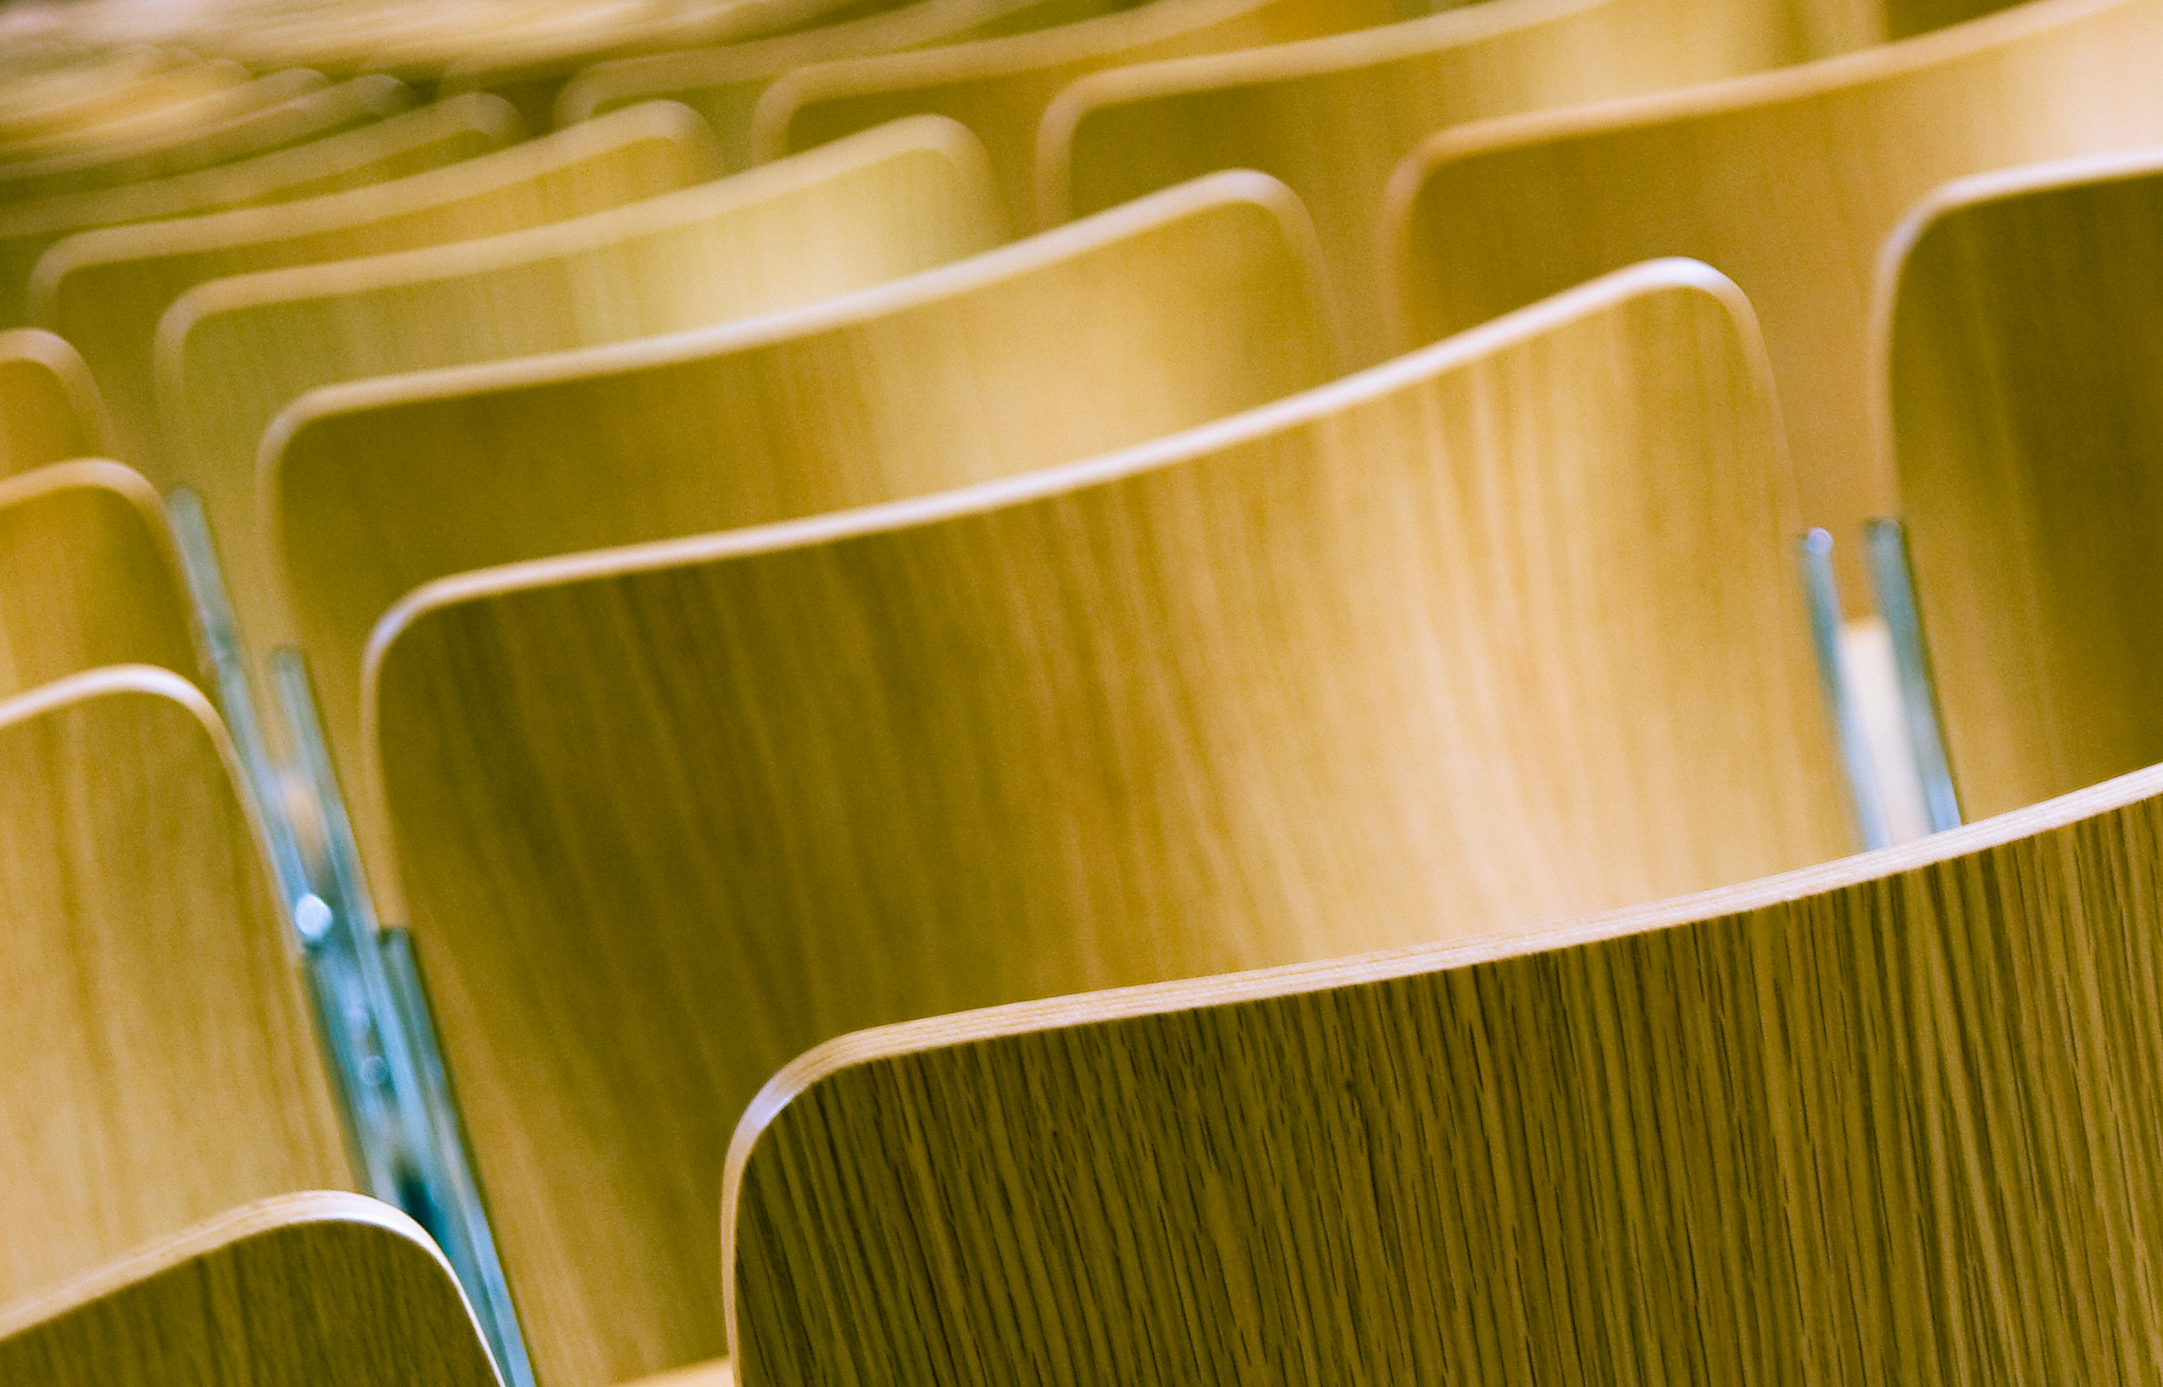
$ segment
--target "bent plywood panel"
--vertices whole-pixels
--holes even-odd
[[[111,433],[98,392],[78,354],[58,335],[33,328],[0,332],[0,478],[50,462],[111,452]]]
[[[582,348],[707,326],[862,289],[987,250],[1004,239],[1003,219],[980,146],[958,125],[930,117],[897,123],[783,162],[592,216],[449,246],[212,281],[181,296],[161,321],[156,370],[164,428],[182,475],[199,490],[221,540],[221,555],[244,631],[261,650],[292,635],[278,605],[256,474],[258,445],[277,412],[314,387],[345,381]]]
[[[658,103],[452,166],[381,184],[284,204],[82,233],[56,244],[38,262],[29,291],[32,318],[68,339],[83,354],[113,413],[121,457],[165,487],[178,480],[157,434],[151,382],[151,355],[157,321],[174,299],[194,285],[217,277],[497,234],[613,207],[706,180],[718,172],[709,137],[690,112]]]
[[[1034,200],[1035,130],[1048,104],[1065,85],[1090,72],[1127,63],[1304,38],[1388,21],[1400,16],[1387,0],[1156,0],[1131,10],[1028,34],[810,66],[781,77],[760,98],[754,120],[754,150],[759,158],[771,158],[905,115],[930,112],[948,116],[971,128],[984,143],[1016,223],[1027,223]]]
[[[454,577],[419,590],[379,627],[369,664],[370,760],[394,824],[407,901],[511,1277],[542,1364],[594,1360],[616,1375],[709,1356],[719,1346],[702,1320],[673,1331],[658,1361],[629,1342],[625,1307],[703,1288],[719,1161],[736,1113],[787,1054],[848,1028],[960,1007],[1265,964],[1495,928],[1754,875],[1846,852],[1851,840],[1790,567],[1790,517],[1770,403],[1731,288],[1696,265],[1637,271],[1378,370],[1112,456],[926,498],[781,525]]]
[[[867,505],[1073,460],[1240,411],[1328,380],[1342,367],[1297,202],[1259,174],[1207,179],[999,250],[844,298],[714,329],[552,357],[325,388],[300,400],[266,439],[264,497],[276,510],[278,560],[365,843],[375,820],[356,753],[361,652],[372,624],[405,592],[427,580],[478,567]]]
[[[1943,188],[1914,213],[1889,246],[1882,273],[1874,361],[1939,700],[1957,791],[1970,816],[1998,813],[2163,760],[2163,722],[2151,704],[2162,671],[2151,634],[2163,627],[2156,578],[2163,507],[2163,392],[2155,383],[2163,358],[2149,324],[2163,302],[2163,160],[2150,151],[1985,175]]]
[[[839,1040],[793,1064],[763,1094],[733,1145],[724,1238],[739,1381],[1180,1383],[1473,1381],[1488,1384],[2140,1381],[2150,1376],[2160,1315],[2148,1254],[2162,1230],[2156,1010],[2163,986],[2154,862],[2163,850],[2163,774],[2150,771],[2029,812],[1741,889],[1495,939],[948,1018]]]
[[[27,288],[36,261],[47,248],[68,235],[87,230],[321,196],[426,171],[499,148],[521,135],[507,108],[493,101],[470,98],[437,103],[339,134],[210,169],[103,190],[33,200],[0,210],[0,313],[6,321],[22,321],[28,313]]]
[[[1254,168],[1281,179],[1300,196],[1314,218],[1331,279],[1346,303],[1360,360],[1376,361],[1394,351],[1384,309],[1385,268],[1376,238],[1383,194],[1394,166],[1424,137],[1453,124],[1731,76],[1798,59],[1777,6],[1748,0],[1494,0],[1441,14],[1298,42],[1116,68],[1079,79],[1047,108],[1037,137],[1036,187],[1039,217],[1048,225],[1220,168]]]
[[[0,1026],[0,1206],[0,1301],[11,1301],[247,1200],[288,1191],[348,1186],[353,1178],[301,989],[286,923],[224,733],[203,696],[173,673],[130,666],[79,674],[0,705],[0,928],[10,981]]]
[[[1741,284],[1762,317],[1792,441],[1805,522],[1830,529],[1848,557],[1861,521],[1893,507],[1891,477],[1875,459],[1866,408],[1870,276],[1880,244],[1912,202],[1944,180],[1989,168],[2163,140],[2163,85],[2153,81],[2155,55],[2163,51],[2163,4],[2156,0],[2043,0],[1931,34],[1773,74],[1587,109],[1497,120],[1441,134],[1410,157],[1394,179],[1386,233],[1402,288],[1406,341],[1454,332],[1589,275],[1654,254],[1687,254],[1714,264]],[[1848,563],[1843,580],[1851,607],[1867,592],[1859,564]]]
[[[75,673],[110,664],[152,664],[204,682],[192,631],[192,610],[175,545],[158,497],[139,475],[113,462],[86,459],[47,465],[0,481],[0,700]]]
[[[164,1387],[174,1383],[260,1383],[270,1387],[498,1387],[500,1380],[452,1271],[424,1230],[395,1209],[356,1194],[313,1192],[275,1197],[227,1212],[158,1244],[142,1248],[73,1283],[0,1310],[0,1376],[16,1387]]]

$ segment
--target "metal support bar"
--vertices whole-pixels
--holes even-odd
[[[1865,533],[1873,585],[1890,637],[1907,738],[1923,793],[1927,825],[1932,833],[1959,826],[1961,818],[1938,715],[1934,683],[1920,619],[1904,527],[1897,519],[1881,518],[1866,522]]]
[[[1841,645],[1842,613],[1831,558],[1833,537],[1824,529],[1811,529],[1798,543],[1801,574],[1821,679],[1840,754],[1849,783],[1852,807],[1863,846],[1868,850],[1889,846],[1892,840],[1867,736],[1856,704]]]

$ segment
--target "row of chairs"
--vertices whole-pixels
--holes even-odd
[[[672,107],[643,107],[394,184],[204,220],[264,229],[237,257],[187,223],[87,233],[45,251],[27,298],[53,304],[97,238],[186,264],[133,315],[135,401],[115,452],[205,492],[250,633],[307,647],[380,890],[417,937],[477,1164],[542,1381],[609,1381],[735,1349],[744,1379],[1289,1373],[1295,1364],[1550,1377],[1565,1360],[1618,1372],[1891,1371],[1918,1361],[2071,1373],[2132,1360],[2139,1325],[2081,1309],[2128,1295],[2140,1213],[2096,1213],[2079,1278],[2031,1240],[2062,1200],[2135,1195],[2141,1164],[2095,1169],[2083,1143],[2138,1140],[2079,1104],[2139,1058],[2137,960],[2086,973],[2079,1024],[1971,1016],[1975,983],[2034,1008],[2102,944],[1990,895],[1890,959],[1878,924],[1975,877],[2113,883],[2138,869],[2141,779],[1896,854],[1555,933],[1527,926],[1837,858],[1854,840],[1784,539],[1797,530],[1766,348],[1731,282],[1675,261],[1625,271],[1353,377],[1325,259],[1295,197],[1257,174],[1216,176],[1003,248],[999,164],[953,123],[921,117],[714,184],[718,164],[580,219],[511,212],[511,235],[471,241],[437,210],[657,124],[695,132]],[[1938,303],[1878,310],[1902,458],[1964,428],[1990,450],[1942,450],[1949,522],[1917,529],[1918,590],[1940,651],[1941,600],[2008,614],[2035,595],[1957,576],[2018,530],[2023,560],[2089,621],[2039,633],[2053,656],[2052,794],[2137,766],[2138,708],[2096,739],[2099,657],[2119,659],[2139,545],[2103,575],[2076,526],[2121,534],[2129,466],[2076,501],[2036,481],[2007,521],[1992,469],[2038,465],[2004,361],[2040,347],[2018,292],[1978,329],[1971,238],[2001,204],[2063,241],[2028,187],[2139,186],[2132,158],[1944,192],[1895,244],[1963,246]],[[49,845],[92,806],[221,835],[204,795],[242,806],[202,865],[261,855],[242,786],[200,694],[141,670],[50,684],[76,657],[38,633],[1,721],[57,757],[71,806],[24,817]],[[139,654],[79,571],[183,603],[152,490],[108,463],[8,483],[39,519],[10,590],[41,606],[16,629],[82,631],[81,668],[133,661],[198,672],[185,644]],[[2047,2],[1758,86],[1823,95],[2058,42],[2132,45],[2139,5]],[[93,1260],[262,1193],[356,1182],[328,1087],[275,1100],[317,1170],[299,1179],[224,1161],[239,1184],[107,1233]],[[87,724],[127,707],[213,747],[196,794],[125,795]],[[1382,1171],[1379,1209],[1463,1142],[1461,1202],[1351,1217],[1323,1170]],[[1920,1221],[1993,1250],[1989,1282],[2049,1283],[2030,1304],[1995,1302],[1889,1231]],[[16,359],[84,441],[106,434],[62,343],[22,332]],[[2065,1133],[2025,1201],[1973,1194],[2006,1154],[1976,1130]],[[753,1097],[764,1076],[825,1037],[917,1016],[1134,983],[1159,986],[836,1041]],[[171,1054],[134,1094],[101,1069],[44,1086],[155,1114],[196,1062]],[[1609,1271],[1506,1271],[1596,1225],[1631,1230]],[[382,260],[292,268],[370,241],[368,206],[401,208],[414,250]],[[1881,1171],[1865,1140],[1798,1138],[1880,1117],[1915,1134]],[[37,1034],[99,1035],[122,1010],[101,986]],[[1468,1009],[1347,1029],[1343,1011],[1395,985],[1395,1007]],[[1795,1198],[1852,1189],[1830,1236],[1791,1225]],[[269,273],[225,276],[283,224],[297,250]],[[1849,1295],[1893,1318],[1837,1337],[1814,1332]],[[1341,965],[1312,961],[1442,936],[1490,941]],[[2002,763],[2031,713],[1980,693]],[[1444,1111],[1489,1115],[1509,1179]],[[2138,114],[2066,135],[2074,148],[2133,141]],[[205,1063],[233,1064],[248,1021],[207,1028]],[[2097,322],[2068,287],[2053,359]],[[2139,918],[2137,890],[2109,887],[2101,929]],[[126,960],[129,948],[75,926],[85,958]],[[1826,918],[1854,932],[1813,953],[1795,938]],[[1869,995],[1834,1021],[1796,997]],[[719,1267],[715,1177],[733,1129]],[[2061,578],[2035,529],[2076,539]],[[2016,968],[1983,946],[2032,937]],[[1531,1053],[1575,1079],[1534,1086]],[[1503,1052],[1519,1096],[1486,1091]],[[46,887],[77,900],[89,862]]]

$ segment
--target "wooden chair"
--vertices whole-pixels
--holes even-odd
[[[639,55],[674,52],[697,46],[732,45],[822,27],[835,17],[858,16],[867,6],[857,0],[727,0],[685,8],[661,7],[633,10],[613,25],[591,33],[502,38],[468,48],[445,67],[439,89],[446,92],[486,91],[510,100],[537,129],[547,126],[565,85],[581,71],[597,63]],[[869,7],[875,13],[888,6],[876,3]]]
[[[1063,463],[1237,412],[1333,378],[1342,362],[1296,201],[1260,174],[1207,179],[973,259],[835,300],[708,330],[544,358],[329,387],[304,397],[274,425],[262,451],[262,500],[288,602],[271,639],[294,641],[307,655],[364,849],[382,863],[385,841],[358,756],[361,660],[369,628],[403,594],[426,580],[489,565],[847,509]],[[399,919],[394,878],[377,886],[388,918]]]
[[[1738,295],[1699,265],[1646,266],[1425,352],[1268,406],[1094,460],[840,515],[453,577],[415,591],[378,627],[368,666],[369,758],[393,823],[406,900],[512,1281],[520,1288],[540,1368],[597,1380],[721,1350],[705,1317],[714,1181],[735,1118],[787,1055],[844,1030],[948,1010],[1485,932],[1839,856],[1852,842],[1795,590],[1776,421]],[[1720,586],[1675,581],[1697,564],[1725,575]]]
[[[1496,0],[1425,17],[1297,42],[1116,68],[1082,77],[1046,109],[1037,138],[1036,196],[1040,222],[1050,225],[1219,168],[1254,168],[1278,177],[1299,194],[1316,221],[1327,271],[1347,305],[1358,358],[1371,362],[1391,354],[1376,217],[1392,169],[1425,136],[1445,127],[1497,115],[1575,104],[1738,74],[1800,59],[1775,4],[1692,0]]]
[[[307,1383],[319,1387],[499,1387],[500,1380],[452,1272],[423,1230],[395,1209],[356,1194],[315,1192],[275,1197],[220,1215],[26,1302],[0,1309],[0,1376],[18,1387],[163,1387],[172,1383]]]
[[[329,133],[381,114],[370,103],[382,100],[382,80],[368,82],[366,98],[356,104],[349,89],[328,108],[343,119],[327,126],[321,120],[327,84],[322,74],[302,69],[291,69],[262,77],[194,104],[218,106],[218,112],[132,140],[94,143],[82,149],[0,163],[0,199],[18,199],[115,186],[140,179],[165,177],[268,151],[300,139]]]
[[[1738,281],[1761,314],[1795,454],[1804,520],[1848,540],[1864,518],[1891,510],[1891,478],[1874,462],[1865,401],[1870,273],[1879,245],[1914,200],[1944,180],[1983,169],[2163,140],[2163,87],[2150,80],[2150,55],[2163,48],[2163,0],[2040,0],[1934,33],[1768,75],[1581,109],[1496,120],[1441,133],[1399,168],[1383,215],[1409,342],[1459,330],[1595,273],[1654,254],[1690,255],[1710,262]],[[1852,606],[1868,591],[1859,565],[1844,562],[1843,587]]]
[[[328,195],[434,169],[501,148],[523,136],[513,114],[502,103],[482,98],[457,98],[398,115],[388,115],[379,122],[218,167],[112,189],[33,200],[0,209],[0,321],[27,321],[27,283],[38,258],[54,243],[76,232]],[[366,84],[391,97],[408,89],[385,78]]]
[[[197,283],[223,276],[482,237],[575,217],[703,182],[718,173],[710,142],[695,116],[660,102],[453,166],[342,193],[269,207],[82,233],[56,244],[39,260],[29,290],[33,320],[62,334],[83,354],[113,414],[121,457],[165,486],[173,481],[167,454],[157,435],[150,360],[157,321],[174,299]]]
[[[753,119],[754,157],[768,159],[902,116],[928,112],[949,116],[972,129],[983,141],[1016,223],[1026,223],[1034,202],[1035,130],[1046,107],[1065,85],[1095,70],[1154,59],[1276,43],[1387,22],[1399,17],[1390,0],[1157,0],[1134,9],[1034,33],[797,68],[774,82],[760,98]]]
[[[56,156],[217,120],[262,100],[262,88],[242,96],[249,70],[232,60],[181,60],[176,53],[146,53],[140,66],[118,55],[109,63],[75,64],[24,86],[23,101],[6,103],[0,157],[12,162]]]
[[[568,125],[641,100],[670,99],[689,105],[713,125],[729,170],[748,168],[755,162],[752,133],[756,102],[772,81],[795,68],[821,62],[994,37],[1077,22],[1109,11],[1107,0],[922,0],[847,22],[758,41],[595,64],[569,80],[558,99],[557,124]]]
[[[0,479],[47,463],[78,457],[105,455],[111,451],[111,432],[99,394],[79,356],[63,339],[42,330],[18,329],[0,332]]]
[[[617,210],[482,241],[215,281],[181,296],[161,328],[159,382],[167,436],[210,513],[243,626],[267,641],[277,632],[272,556],[258,526],[257,445],[280,410],[314,387],[358,379],[597,346],[748,318],[866,288],[987,250],[1004,240],[1003,218],[981,148],[967,131],[938,117],[902,122],[769,166]],[[676,426],[665,412],[649,422],[664,432]]]
[[[115,664],[156,665],[203,683],[203,672],[191,632],[189,599],[174,541],[156,494],[138,474],[109,461],[82,459],[49,465],[0,481],[0,700],[84,670]]]
[[[2163,303],[2163,158],[2153,150],[2008,171],[1953,183],[1924,201],[1891,240],[1881,269],[1875,348],[1882,434],[1894,465],[1949,759],[1963,807],[1973,816],[1996,814],[2163,760],[2163,721],[2149,707],[2160,669],[2145,634],[2163,624],[2154,575],[2163,547],[2149,532],[2163,500],[2163,393],[2151,381],[2163,358],[2148,324]]]
[[[294,1190],[349,1187],[353,1177],[292,957],[290,935],[223,730],[204,697],[175,673],[128,665],[83,673],[0,704],[0,934],[6,938],[8,1005],[0,1010],[0,1167],[0,1305],[96,1267],[135,1247],[253,1199]]]
[[[1907,846],[1726,891],[1480,941],[953,1016],[836,1040],[789,1066],[760,1096],[732,1146],[723,1220],[729,1309],[739,1382],[939,1382],[1314,1383],[1905,1382],[2138,1380],[2151,1365],[2158,1311],[2145,1274],[2158,1228],[2158,1125],[2154,860],[2163,847],[2163,773],[2155,771]]]

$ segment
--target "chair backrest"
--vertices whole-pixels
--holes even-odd
[[[2152,1176],[2163,1156],[2151,1085],[2158,1069],[2155,854],[2163,848],[2163,773],[2151,771],[2024,813],[1749,887],[1480,942],[957,1016],[837,1040],[793,1064],[762,1093],[731,1148],[723,1238],[737,1382],[1002,1383],[1032,1378],[1162,1384],[1478,1381],[1496,1387],[1603,1382],[2120,1381],[2148,1373],[2157,1325],[2146,1254],[2163,1232]]]
[[[287,925],[222,727],[201,693],[171,672],[127,665],[79,674],[0,704],[0,929],[10,981],[0,1016],[0,1175],[0,1304],[86,1270],[251,1198],[290,1191],[348,1186],[353,1178],[292,955]]]
[[[537,129],[548,125],[566,84],[581,70],[603,61],[708,46],[743,43],[819,27],[837,13],[854,18],[866,8],[859,0],[731,0],[697,7],[642,7],[626,12],[618,23],[590,33],[498,37],[485,44],[474,44],[445,67],[438,89],[444,92],[487,91],[511,101]],[[874,14],[887,5],[874,4]]]
[[[82,233],[54,245],[37,263],[29,290],[32,319],[66,337],[82,353],[112,410],[121,457],[167,486],[169,460],[157,437],[151,367],[157,319],[183,291],[212,278],[477,238],[584,215],[703,182],[718,173],[709,137],[695,117],[677,106],[655,103],[454,165],[381,184],[284,204]]]
[[[1376,236],[1383,195],[1393,168],[1421,139],[1448,125],[1736,75],[1800,58],[1777,4],[1746,0],[1492,0],[1453,11],[1304,41],[1111,69],[1081,78],[1050,103],[1038,132],[1036,189],[1038,218],[1047,226],[1221,168],[1254,168],[1277,177],[1298,193],[1314,218],[1330,279],[1346,304],[1358,359],[1374,362],[1393,353],[1385,306],[1385,269]]]
[[[1070,23],[1099,15],[1114,7],[1105,0],[920,0],[913,4],[808,31],[751,42],[608,62],[588,68],[565,85],[557,106],[557,122],[565,126],[635,102],[664,98],[687,104],[713,124],[726,164],[733,171],[756,163],[752,142],[755,108],[766,87],[783,74],[809,64],[995,37]]]
[[[352,1193],[311,1192],[273,1197],[220,1215],[29,1301],[0,1309],[0,1377],[19,1387],[163,1387],[176,1383],[310,1384],[314,1387],[500,1387],[500,1379],[451,1269],[421,1227],[391,1207]]]
[[[1386,22],[1401,16],[1392,0],[1155,0],[1132,9],[1033,33],[813,65],[790,72],[774,82],[760,98],[754,116],[754,155],[769,159],[909,114],[943,114],[971,128],[982,139],[1017,225],[1028,222],[1034,202],[1035,129],[1047,106],[1065,85],[1091,72],[1132,62],[1298,39]]]
[[[111,432],[99,394],[77,352],[57,335],[34,328],[0,332],[0,479],[54,461],[110,453],[112,445]]]
[[[1951,767],[1965,813],[1995,814],[2163,760],[2163,720],[2151,702],[2163,665],[2147,634],[2163,627],[2163,597],[2156,582],[2163,508],[2163,353],[2151,323],[2163,305],[2163,156],[2149,150],[1987,175],[1950,185],[1926,200],[1889,244],[1880,283],[1875,359],[1882,393],[1881,426],[1890,445]]]
[[[36,261],[48,247],[68,235],[94,228],[181,217],[326,195],[423,172],[501,148],[523,134],[508,106],[483,98],[455,98],[320,139],[209,169],[103,190],[37,199],[0,209],[0,322],[28,321],[27,285]],[[372,85],[387,96],[408,89],[381,79]]]
[[[31,117],[34,126],[11,136],[0,147],[0,158],[15,167],[41,160],[96,155],[140,141],[200,128],[263,105],[268,91],[289,96],[294,78],[279,74],[282,83],[267,89],[250,80],[247,69],[229,60],[216,59],[192,62],[178,61],[114,81],[107,78],[101,65],[74,68],[73,74],[85,80],[56,104],[45,106]]]
[[[139,475],[114,462],[83,459],[47,465],[0,481],[0,700],[74,673],[110,664],[154,664],[199,681],[204,678],[192,632],[190,602],[174,542],[157,495]]]
[[[258,524],[257,453],[266,429],[282,409],[312,388],[337,382],[582,348],[707,326],[855,291],[987,250],[1005,240],[1004,217],[979,145],[965,129],[933,116],[902,122],[776,164],[585,218],[450,246],[213,281],[184,294],[164,315],[155,368],[164,428],[182,477],[199,491],[210,514],[243,628],[269,640],[277,623],[270,552]]]
[[[1732,275],[1761,314],[1794,452],[1804,519],[1837,537],[1849,605],[1868,605],[1854,537],[1862,520],[1892,510],[1891,476],[1875,460],[1866,407],[1870,278],[1880,244],[1912,203],[1941,182],[1988,168],[2163,140],[2163,85],[2148,80],[2163,43],[2163,0],[2041,0],[1948,29],[1782,72],[1587,108],[1485,122],[1441,134],[1412,154],[1393,182],[1385,232],[1400,279],[1405,340],[1420,341],[1476,323],[1587,276],[1654,254],[1693,255]]]
[[[843,515],[460,576],[418,590],[379,626],[369,664],[369,760],[392,821],[409,914],[510,1273],[529,1314],[596,1353],[632,1303],[704,1288],[716,1176],[730,1127],[768,1073],[816,1039],[909,1016],[1489,931],[1835,857],[1851,843],[1792,568],[1776,421],[1736,294],[1701,266],[1647,266],[1451,343],[1235,417],[1088,462]]]
[[[307,654],[364,844],[381,850],[368,784],[357,763],[360,662],[369,629],[402,594],[431,579],[485,566],[869,505],[1075,460],[1237,412],[1332,379],[1341,368],[1330,311],[1318,288],[1312,243],[1294,199],[1261,174],[1229,174],[1198,182],[960,263],[847,297],[716,329],[546,358],[325,388],[306,396],[274,425],[263,449],[263,495],[292,612],[292,636]]]
[[[15,199],[112,186],[141,179],[165,177],[257,154],[381,115],[364,101],[356,106],[350,82],[336,99],[322,73],[292,68],[257,79],[215,98],[235,108],[222,118],[187,123],[138,139],[99,145],[40,158],[0,163],[0,198]],[[384,77],[360,78],[370,90],[368,100],[379,100]],[[333,119],[327,127],[322,119],[327,110]]]

